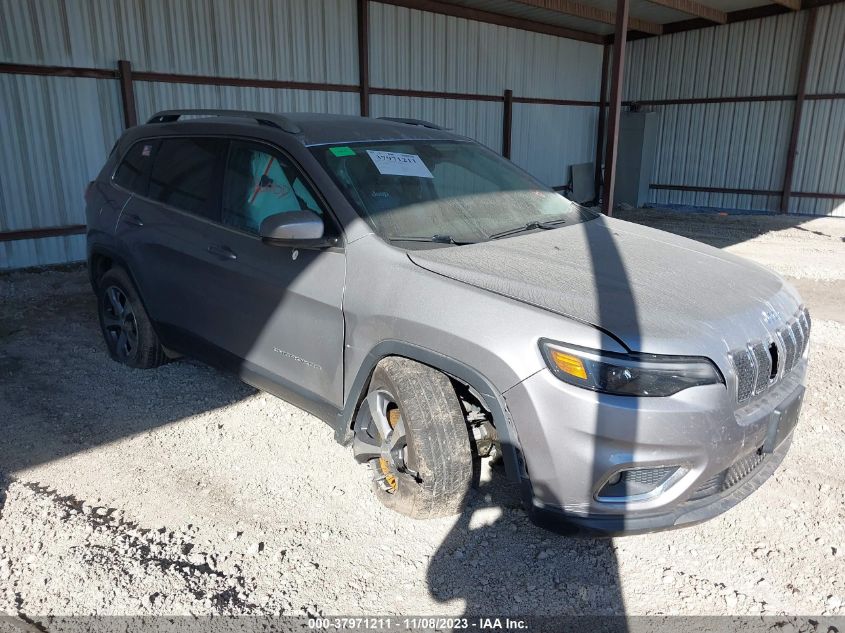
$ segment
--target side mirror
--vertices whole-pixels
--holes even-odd
[[[303,210],[275,214],[267,217],[260,223],[259,236],[266,242],[272,244],[305,248],[320,248],[332,245],[337,241],[331,238],[324,238],[324,224],[322,219],[315,213],[309,210]]]

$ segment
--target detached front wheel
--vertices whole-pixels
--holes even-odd
[[[373,491],[384,505],[398,512],[416,518],[430,518],[450,515],[459,511],[471,486],[473,473],[470,440],[461,405],[449,379],[439,371],[408,359],[393,357],[382,360],[374,371],[368,394],[360,409],[355,421],[353,449],[356,460],[369,464],[373,472]]]

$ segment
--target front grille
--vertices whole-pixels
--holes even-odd
[[[755,396],[764,393],[771,385],[793,369],[803,356],[809,341],[811,322],[809,312],[802,308],[789,323],[775,332],[773,341],[761,341],[751,342],[743,349],[733,350],[730,355],[736,377],[736,395],[738,403],[743,403]],[[775,346],[776,356],[772,352],[772,345]]]
[[[725,471],[725,478],[722,487],[723,491],[730,489],[741,482],[755,471],[763,462],[766,456],[759,450],[742,458],[733,464],[730,468]]]
[[[727,491],[739,484],[755,472],[766,461],[766,454],[762,453],[761,448],[739,459],[728,468],[715,475],[701,484],[691,496],[689,500],[697,500]]]

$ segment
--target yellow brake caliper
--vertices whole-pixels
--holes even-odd
[[[397,480],[395,476],[391,471],[388,462],[383,457],[379,457],[379,467],[385,477],[385,481],[390,492],[395,492],[398,486]],[[388,412],[388,421],[392,429],[395,428],[400,416],[400,412],[396,407]]]

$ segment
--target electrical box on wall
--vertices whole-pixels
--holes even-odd
[[[655,112],[622,112],[620,119],[616,181],[614,196],[616,204],[624,203],[636,207],[642,206],[650,200],[649,186],[656,153],[659,114]]]

